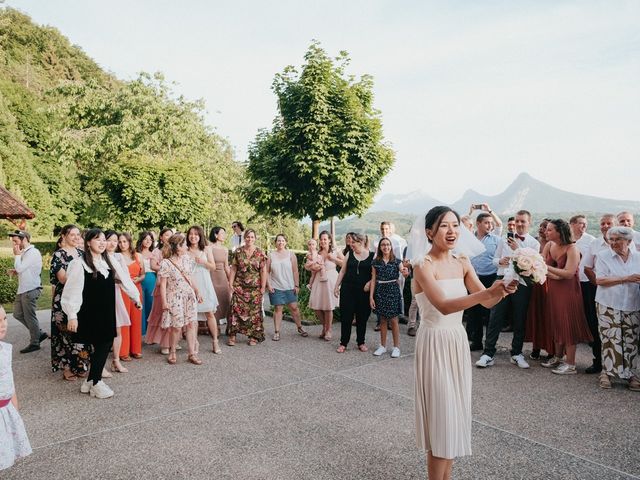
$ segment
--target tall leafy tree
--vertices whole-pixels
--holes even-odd
[[[350,60],[346,52],[341,52],[337,58],[331,59],[318,43],[314,41],[305,54],[305,63],[300,71],[291,65],[275,77],[272,88],[277,97],[279,112],[273,123],[273,129],[260,131],[249,151],[248,175],[250,184],[247,190],[248,198],[259,212],[269,215],[283,215],[297,218],[310,217],[313,221],[313,235],[317,237],[317,228],[320,221],[331,216],[343,217],[352,214],[361,214],[366,211],[394,162],[394,151],[384,142],[380,112],[373,108],[373,81],[371,76],[365,74],[358,80],[344,72]]]

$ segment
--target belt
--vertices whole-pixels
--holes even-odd
[[[11,398],[7,399],[0,400],[0,408],[4,408],[5,407],[10,403],[11,403]]]
[[[376,283],[381,284],[387,284],[397,282],[397,280],[388,280],[386,281],[376,280]]]

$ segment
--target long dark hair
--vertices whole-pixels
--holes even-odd
[[[131,259],[135,259],[136,257],[136,252],[133,243],[132,237],[130,233],[126,232],[121,232],[118,236],[118,246],[116,250],[118,252],[125,253],[121,250],[120,245],[120,237],[124,237],[128,242],[129,244],[129,248],[127,253],[126,251],[126,255],[130,257]]]
[[[456,217],[459,223],[460,221],[460,217],[458,213],[454,210],[447,206],[435,206],[429,210],[425,217],[425,230],[432,230],[435,225],[439,225],[443,218],[447,213],[452,212]],[[428,237],[429,243],[432,243],[432,239]]]
[[[351,245],[346,242],[346,238],[348,237],[348,238],[352,239],[354,232],[348,232],[345,236],[345,247],[342,252],[345,257],[346,257],[347,254],[352,251]]]
[[[135,248],[136,252],[142,252],[143,247],[142,244],[144,240],[148,237],[152,239],[149,249],[150,252],[154,250],[154,240],[152,232],[148,231],[144,231],[139,234],[139,236]]]
[[[199,237],[198,243],[197,245],[199,250],[204,250],[206,246],[206,239],[203,227],[196,225],[189,227],[186,234],[187,242],[187,246],[190,247],[191,245],[189,239],[189,235],[193,229],[195,230]]]
[[[325,230],[324,230],[319,234],[318,239],[324,235],[327,235],[329,239],[329,249],[327,253],[331,253],[335,250],[333,242],[333,238],[329,231]],[[318,253],[322,252],[322,248],[319,244],[319,248]]]
[[[56,248],[62,248],[62,244],[63,238],[69,234],[73,229],[77,229],[80,233],[80,229],[74,224],[67,224],[61,228],[59,235],[59,237],[56,243]],[[73,247],[77,248],[75,245]]]
[[[158,238],[158,246],[156,246],[160,249],[162,249],[164,245],[162,243],[162,237],[167,231],[171,231],[173,234],[173,229],[169,227],[165,227],[161,229]]]
[[[93,261],[93,254],[91,251],[89,244],[90,241],[101,235],[105,235],[102,229],[98,228],[93,228],[86,231],[84,237],[84,242],[85,252],[84,261],[89,268],[92,272],[92,277],[95,279],[98,273]],[[115,271],[108,254],[106,250],[101,254],[103,259],[107,264],[115,277]]]
[[[220,226],[214,226],[211,230],[210,232],[209,239],[211,242],[216,243],[218,240],[217,236],[221,230],[226,232],[226,228],[225,230],[224,227]]]
[[[570,244],[575,243],[572,236],[569,224],[565,220],[561,219],[554,219],[549,221],[549,223],[553,224],[556,229],[559,233],[561,245],[566,245]]]
[[[388,241],[391,247],[390,256],[390,257],[389,261],[392,262],[396,259],[395,255],[393,251],[393,245],[390,239],[386,237],[382,237],[378,243],[375,260],[380,262],[383,261],[383,253],[381,247],[383,241]]]

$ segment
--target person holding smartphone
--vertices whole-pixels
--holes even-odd
[[[469,216],[473,217],[474,211],[480,211],[480,214],[485,213],[489,214],[493,221],[493,230],[490,232],[499,237],[502,236],[503,224],[500,218],[491,208],[487,203],[480,203],[478,204],[471,204],[469,212]]]
[[[513,327],[513,337],[511,351],[511,363],[525,369],[530,367],[522,353],[522,349],[524,341],[528,306],[531,294],[531,286],[520,285],[516,293],[505,298],[491,309],[483,354],[476,363],[476,367],[485,368],[493,365],[497,340],[510,308],[513,309],[512,323]],[[506,269],[511,261],[512,256],[517,249],[526,247],[531,248],[538,252],[540,247],[539,242],[528,233],[531,220],[531,213],[525,210],[519,210],[515,217],[516,229],[514,233],[508,232],[507,237],[501,240],[494,256],[494,264],[498,268],[497,279],[503,278]]]

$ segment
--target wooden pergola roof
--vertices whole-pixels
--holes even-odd
[[[0,186],[0,219],[32,219],[35,217],[35,213],[4,187]]]

